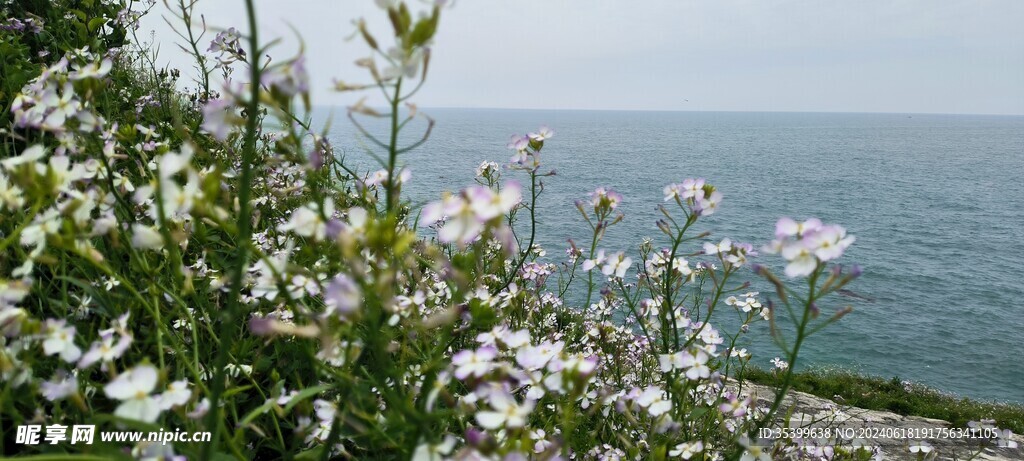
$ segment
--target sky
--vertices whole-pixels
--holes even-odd
[[[538,109],[862,112],[987,114],[1024,114],[1024,1],[1018,0],[698,0],[459,0],[444,10],[434,45],[428,82],[414,100],[420,107],[470,107]],[[371,0],[256,0],[261,39],[282,39],[268,54],[283,61],[298,51],[297,30],[304,44],[314,101],[318,105],[350,105],[359,95],[332,91],[335,78],[351,83],[368,82],[365,72],[351,63],[370,54],[362,40],[352,40],[355,18],[364,18],[382,43],[389,28],[384,12]],[[180,41],[163,19],[175,20],[161,2],[143,22],[141,32],[150,33],[159,49],[159,61],[186,71],[192,62],[174,46]],[[200,0],[197,9],[211,30],[203,40],[204,49],[215,29],[233,26],[244,32],[247,22],[243,0]],[[414,10],[428,7],[424,0],[407,0]]]

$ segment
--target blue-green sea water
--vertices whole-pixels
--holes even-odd
[[[726,196],[719,211],[700,225],[717,239],[727,237],[760,245],[770,241],[778,217],[816,218],[843,225],[858,239],[840,262],[861,264],[865,273],[851,288],[870,300],[838,297],[830,307],[852,305],[856,311],[808,341],[802,353],[802,365],[839,366],[885,377],[896,376],[975,398],[1024,401],[1024,116],[892,114],[552,111],[439,109],[426,111],[438,122],[426,144],[402,158],[414,174],[404,193],[418,203],[437,198],[442,190],[455,190],[472,183],[474,168],[483,160],[508,161],[507,139],[546,124],[557,132],[544,148],[542,160],[558,174],[546,179],[540,214],[539,240],[554,258],[563,255],[568,237],[586,243],[587,231],[573,203],[601,184],[623,193],[625,220],[610,230],[602,247],[612,250],[634,250],[644,236],[661,237],[655,226],[664,185],[690,177],[705,177]],[[329,137],[360,170],[377,169],[338,108]],[[777,353],[763,324],[750,333],[757,362],[764,367]],[[329,109],[317,109],[317,122],[326,121]],[[759,258],[773,264],[778,257],[767,255]],[[505,172],[505,177],[522,177],[521,173]],[[415,138],[410,128],[402,139]]]

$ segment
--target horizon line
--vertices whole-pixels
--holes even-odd
[[[686,109],[625,109],[603,108],[548,108],[459,106],[419,106],[419,110],[486,110],[509,111],[592,112],[614,112],[689,113],[758,113],[773,114],[778,113],[801,114],[849,114],[882,115],[936,115],[969,116],[1018,117],[1024,117],[1024,113],[1017,113],[943,112],[854,111],[830,110],[708,110]],[[341,104],[313,104],[312,107],[343,108],[348,106]]]

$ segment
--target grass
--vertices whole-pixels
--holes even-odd
[[[917,416],[945,420],[958,427],[965,427],[968,422],[991,418],[999,428],[1009,429],[1015,433],[1024,433],[1024,405],[1016,403],[992,402],[975,400],[940,391],[917,383],[906,383],[897,377],[888,379],[872,376],[866,376],[844,369],[812,369],[794,374],[792,389],[828,399],[841,398],[841,404],[872,410],[883,410],[906,416]],[[759,384],[774,386],[781,385],[781,377],[763,369],[749,368],[744,375],[746,379]]]

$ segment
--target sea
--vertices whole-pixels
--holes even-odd
[[[786,216],[798,219],[814,217],[844,226],[858,240],[838,262],[861,265],[864,274],[848,288],[859,296],[835,296],[821,304],[824,313],[852,305],[853,312],[805,342],[798,367],[841,368],[886,378],[897,377],[963,396],[1024,403],[1024,116],[837,113],[675,112],[465,109],[420,109],[436,122],[427,141],[399,158],[412,172],[412,180],[402,192],[416,207],[473,183],[474,170],[484,159],[507,164],[512,154],[506,147],[509,137],[548,126],[556,132],[542,150],[544,185],[539,207],[538,239],[551,262],[563,261],[568,238],[587,246],[590,232],[573,204],[598,186],[610,187],[625,196],[620,208],[626,218],[608,231],[601,248],[634,253],[645,236],[664,247],[665,238],[656,228],[664,185],[692,177],[704,177],[725,195],[719,211],[698,223],[698,231],[711,231],[708,242],[725,238],[762,245],[771,240],[776,219]],[[313,120],[322,127],[331,119],[327,134],[348,165],[362,172],[382,168],[373,155],[387,156],[348,122],[344,108],[315,108]],[[763,368],[780,354],[763,322],[751,329],[744,344]],[[420,115],[407,125],[400,138],[405,143],[416,142],[428,126]],[[373,119],[362,123],[371,134],[386,140],[386,123]],[[774,294],[751,273],[742,274],[769,300]],[[779,256],[761,255],[754,260],[778,268]],[[503,177],[529,184],[523,172],[503,171]]]

